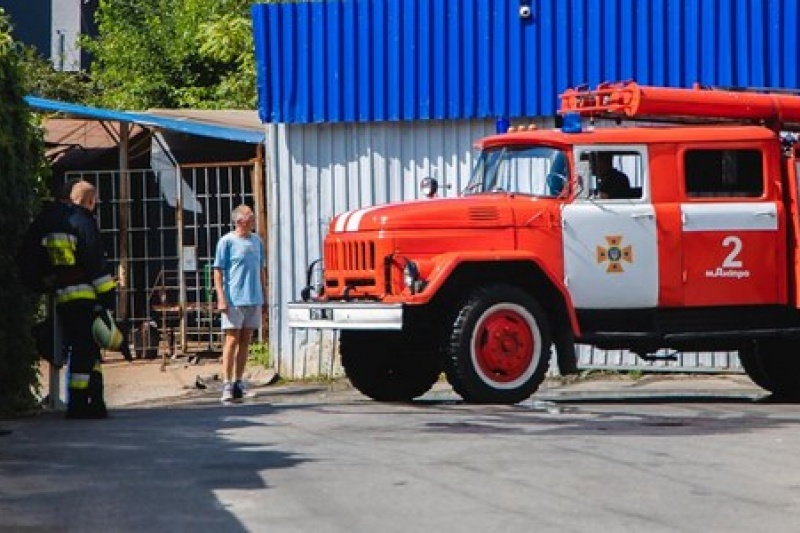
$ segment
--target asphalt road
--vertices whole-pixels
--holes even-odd
[[[345,388],[309,384],[262,388],[258,397],[240,406],[220,406],[214,390],[158,405],[116,409],[107,421],[66,421],[57,413],[0,423],[0,531],[139,532],[145,531],[396,532],[435,531],[548,532],[797,531],[800,521],[800,410],[797,405],[774,402],[741,380],[658,381],[642,385],[611,381],[551,388],[516,406],[466,406],[442,386],[413,405],[376,404]]]

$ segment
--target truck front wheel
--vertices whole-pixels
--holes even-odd
[[[549,363],[551,341],[549,328],[544,311],[534,298],[521,290],[508,285],[497,284],[476,289],[465,302],[456,316],[449,342],[445,349],[445,370],[450,383],[458,394],[468,402],[510,404],[517,403],[532,395],[544,379]]]
[[[344,330],[340,332],[340,349],[342,365],[352,385],[363,394],[375,400],[390,402],[409,401],[427,392],[438,379],[441,372],[441,359],[438,353],[436,343],[427,340],[429,347],[425,349],[423,339],[417,339],[407,334],[389,331],[366,331]]]
[[[800,357],[795,348],[796,341],[784,340],[763,339],[749,343],[739,351],[739,357],[743,367],[748,375],[754,383],[780,397],[795,399],[800,398]]]

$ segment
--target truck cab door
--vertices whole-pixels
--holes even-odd
[[[693,147],[679,154],[683,166],[685,198],[681,205],[682,264],[684,285],[684,305],[691,307],[778,304],[786,301],[784,258],[785,229],[781,223],[784,215],[779,191],[770,193],[765,178],[765,151],[750,147],[735,148]]]
[[[786,184],[789,201],[787,208],[787,230],[789,234],[787,254],[789,258],[790,271],[789,288],[789,303],[796,308],[800,308],[800,262],[800,184],[798,180],[800,173],[800,163],[795,152],[796,148],[792,150],[792,155],[787,160],[787,177]]]
[[[578,180],[579,193],[573,202],[564,206],[562,216],[565,284],[577,309],[631,309],[654,308],[658,301],[658,261],[655,211],[650,200],[646,146],[637,145],[577,146],[574,150]],[[598,154],[602,157],[609,156],[613,167],[628,178],[631,189],[626,198],[601,198],[592,161]]]

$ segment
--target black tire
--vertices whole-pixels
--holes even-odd
[[[353,386],[363,394],[377,401],[392,402],[407,402],[426,393],[438,379],[441,372],[441,359],[438,353],[438,344],[429,338],[427,351],[422,339],[414,339],[409,335],[398,332],[342,330],[340,334],[340,350],[342,362],[346,374]]]
[[[514,404],[527,398],[534,393],[544,379],[549,364],[551,341],[551,334],[545,313],[535,299],[520,289],[505,284],[497,284],[476,289],[465,302],[456,316],[449,341],[445,349],[444,365],[448,380],[456,392],[467,402],[480,403]]]
[[[796,341],[790,340],[764,339],[750,342],[739,351],[739,358],[746,373],[755,384],[771,392],[777,397],[796,399],[800,398],[800,355],[796,349]]]

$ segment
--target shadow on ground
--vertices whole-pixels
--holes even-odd
[[[255,405],[230,406],[208,405],[114,410],[108,420],[64,420],[62,413],[47,413],[27,419],[2,422],[3,430],[10,433],[0,440],[0,525],[0,531],[246,531],[220,501],[216,492],[227,489],[269,489],[269,470],[291,468],[305,461],[275,442],[250,443],[234,442],[228,436],[230,430],[270,422],[254,422],[256,416],[269,411],[271,406]]]

